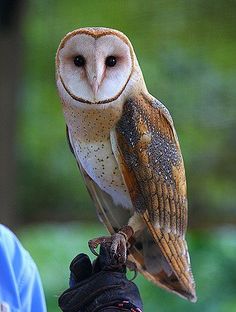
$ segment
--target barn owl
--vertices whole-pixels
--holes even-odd
[[[89,192],[96,206],[99,217],[112,236],[94,238],[88,243],[93,251],[102,242],[107,240],[111,242],[111,253],[125,262],[128,247],[128,259],[135,263],[138,270],[149,280],[159,286],[193,302],[196,301],[195,287],[185,235],[187,226],[187,207],[185,171],[179,143],[170,113],[162,103],[149,94],[133,48],[128,38],[122,33],[114,29],[92,27],[77,29],[67,34],[60,43],[56,57],[56,74],[57,86],[61,100],[67,129],[67,135],[71,149],[75,157]]]

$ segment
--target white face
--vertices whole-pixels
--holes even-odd
[[[130,77],[133,67],[130,47],[121,39],[117,36],[113,35],[106,35],[96,38],[86,34],[77,34],[67,40],[58,51],[58,76],[67,92],[75,99],[83,102],[94,103],[108,102],[119,97],[119,96],[123,91]]]

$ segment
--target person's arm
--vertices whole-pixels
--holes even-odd
[[[9,229],[2,225],[0,225],[0,303],[7,312],[7,305],[11,312],[30,312],[28,311],[46,312],[46,305],[40,277],[36,266],[33,260],[27,251],[23,247],[16,237]]]

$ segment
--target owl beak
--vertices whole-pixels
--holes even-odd
[[[92,88],[94,95],[96,95],[98,91],[99,87],[99,83],[97,78],[95,75],[93,78]]]
[[[99,66],[99,64],[94,64],[94,67],[91,68],[91,71],[88,72],[88,79],[93,93],[95,100],[99,91],[99,88],[101,84],[104,70],[102,66]]]
[[[104,73],[104,67],[103,63],[102,66],[97,58],[95,58],[96,63],[94,65],[92,73],[91,71],[92,76],[91,82],[92,90],[95,98],[95,100],[97,96],[99,91]]]

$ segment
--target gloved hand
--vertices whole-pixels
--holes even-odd
[[[113,312],[123,311],[142,312],[142,303],[137,286],[126,278],[126,266],[118,263],[110,254],[110,245],[106,243],[107,244],[101,244],[100,253],[96,260],[92,264],[89,258],[86,254],[78,254],[73,260],[70,265],[70,288],[63,292],[58,301],[60,307],[63,312],[102,312],[115,311]]]

